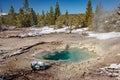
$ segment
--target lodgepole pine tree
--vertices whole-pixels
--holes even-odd
[[[61,15],[60,8],[58,2],[56,2],[55,11],[55,20],[57,20],[57,18]]]
[[[42,19],[46,18],[45,17],[45,13],[43,9],[42,11]]]
[[[24,14],[24,27],[28,27],[32,26],[31,23],[32,25],[31,20],[31,8],[30,10],[28,0],[24,0],[24,6],[23,4]]]
[[[24,2],[23,6],[25,14],[29,13],[30,9],[29,10],[29,5],[28,0],[24,0]]]
[[[19,13],[17,17],[17,26],[20,27],[24,27],[25,26],[24,17],[24,12],[23,8],[20,8],[19,11]]]
[[[34,26],[32,25],[37,25],[37,16],[34,10],[33,9],[32,7],[31,10],[31,25]]]
[[[44,26],[46,25],[45,18],[45,14],[44,10],[42,10],[41,21],[41,25]]]
[[[9,25],[13,25],[12,26],[16,24],[15,22],[16,20],[15,11],[14,13],[14,8],[15,7],[11,6],[9,12]]]
[[[92,9],[91,0],[88,0],[88,2],[86,10],[85,22],[87,27],[91,25],[92,21],[92,18],[93,14]]]
[[[69,19],[68,10],[66,10],[65,17],[65,25],[68,26]]]
[[[48,11],[47,12],[45,16],[45,20],[46,24],[50,25],[49,24],[50,18]]]
[[[50,11],[49,15],[50,19],[49,23],[50,25],[54,25],[55,24],[55,20],[54,13],[52,6],[50,7]]]

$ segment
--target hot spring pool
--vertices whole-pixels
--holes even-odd
[[[51,60],[64,61],[78,62],[92,58],[96,58],[94,57],[98,56],[93,53],[90,53],[87,51],[76,48],[73,48],[65,50],[60,50],[52,52],[49,53],[41,57],[46,60]]]

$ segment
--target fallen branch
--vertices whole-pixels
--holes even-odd
[[[7,59],[7,58],[11,57],[22,54],[29,51],[29,49],[35,46],[42,44],[49,43],[47,42],[41,42],[28,46],[21,48],[17,51],[11,54],[12,55],[7,55],[4,57],[3,58],[3,59]]]
[[[29,46],[25,46],[21,48],[15,52],[9,55],[4,56],[3,59],[7,59],[7,58],[11,57],[22,54],[29,51],[29,49],[30,49],[35,46],[41,45],[42,44],[51,43],[53,45],[58,45],[62,44],[62,41],[54,41],[50,42],[39,42]]]
[[[26,74],[27,75],[35,72],[31,72],[31,70],[19,70],[21,71],[10,72],[5,74],[5,78],[7,78],[4,80],[11,80],[16,79],[23,76],[24,78]]]

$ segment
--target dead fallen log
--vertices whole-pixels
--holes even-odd
[[[35,46],[41,45],[42,44],[51,43],[53,45],[58,45],[62,44],[62,41],[54,41],[50,42],[39,42],[29,46],[25,46],[21,48],[15,52],[9,55],[4,56],[3,59],[7,59],[7,58],[11,57],[22,54],[29,51],[29,49],[30,49]]]
[[[20,71],[10,72],[5,74],[5,80],[13,80],[23,76],[24,77],[29,74],[35,73],[30,71],[32,70],[18,70]]]
[[[28,50],[18,50],[18,51],[13,53],[13,54],[10,55],[10,57],[22,54],[23,53],[30,51]]]
[[[13,53],[9,55],[4,56],[3,59],[7,59],[7,58],[11,57],[22,54],[29,51],[29,49],[35,46],[42,44],[49,43],[47,42],[38,42],[38,43],[28,46],[20,48],[20,49]]]

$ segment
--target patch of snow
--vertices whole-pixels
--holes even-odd
[[[109,68],[120,69],[120,64],[118,64],[118,65],[114,63],[110,65]]]
[[[46,27],[38,28],[33,28],[33,27],[31,28],[27,28],[27,29],[29,32],[17,35],[10,35],[10,37],[21,37],[22,38],[30,36],[37,36],[45,34],[58,33],[62,32],[67,33],[69,32],[69,26],[64,26],[64,27],[59,29],[55,29],[51,27],[45,26]],[[100,33],[88,32],[87,30],[89,29],[87,28],[83,28],[79,29],[76,29],[72,30],[72,33],[79,34],[83,33],[81,32],[87,31],[88,34],[89,36],[87,37],[96,37],[98,39],[103,40],[117,37],[120,37],[120,32],[114,32],[104,33]]]
[[[41,28],[40,34],[47,34],[54,33],[54,31],[55,33],[54,28],[46,27],[42,27],[44,28]]]
[[[106,20],[105,23],[106,23],[110,22]]]
[[[30,28],[27,30],[35,30],[36,31],[42,29],[40,28]]]
[[[66,32],[68,28],[69,27],[63,27],[65,28],[57,29],[54,31],[58,33],[62,32]]]
[[[120,79],[120,64],[112,63],[114,64],[109,64],[111,65],[103,68],[100,68],[100,73],[102,74],[106,74],[106,75],[114,77],[118,80]]]
[[[87,37],[94,37],[98,39],[103,40],[113,38],[120,37],[120,32],[115,32],[103,33],[97,33],[89,32],[89,36]]]
[[[58,29],[51,28],[47,26],[46,26],[42,28],[30,28],[27,30],[33,30],[29,32],[24,34],[20,34],[19,36],[21,37],[34,36],[46,34],[49,34],[57,32],[58,33],[63,32],[67,32],[65,31],[69,28],[67,27],[66,27]]]
[[[20,36],[22,38],[26,37],[28,35],[26,34],[21,34],[17,35]]]
[[[7,15],[7,13],[0,13],[0,17],[2,15]]]
[[[44,66],[44,63],[39,61],[33,61],[31,64],[31,66],[37,69],[38,68],[40,68],[40,66]]]
[[[88,28],[81,28],[83,29],[78,29],[72,30],[72,33],[75,33],[80,34],[84,31],[88,30]]]
[[[85,31],[89,29],[87,28],[81,28]]]
[[[72,30],[72,33],[77,33],[79,34],[84,30],[80,29],[75,29],[77,30]]]
[[[45,34],[58,33],[65,32],[63,33],[68,33],[69,31],[69,26],[63,26],[63,28],[57,29],[52,28],[52,27],[45,26],[41,28],[32,27],[30,28],[22,28],[25,29],[29,32],[19,34],[15,35],[17,34],[14,34],[6,36],[7,37],[21,37],[22,38],[32,36],[37,36]],[[86,28],[80,28],[82,29],[78,29],[72,30],[72,33],[80,34],[84,31],[89,30]]]

